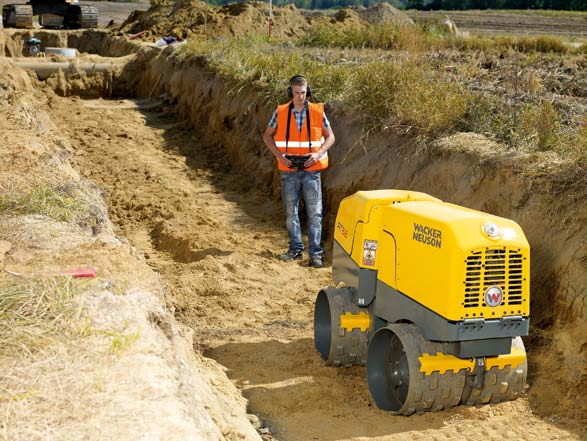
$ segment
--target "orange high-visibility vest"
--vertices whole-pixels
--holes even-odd
[[[308,103],[304,112],[307,112],[305,117],[303,126],[301,131],[299,131],[294,114],[292,115],[293,106],[292,102],[284,104],[277,107],[277,129],[274,135],[274,140],[277,147],[282,153],[290,155],[305,155],[316,152],[320,149],[324,141],[322,130],[324,111],[324,104]],[[305,169],[307,171],[320,171],[328,168],[328,156],[326,151],[319,161],[309,168]],[[278,161],[278,169],[281,171],[287,171],[291,172],[295,169],[288,168]],[[288,126],[288,118],[290,119],[289,124],[289,137],[287,136]],[[308,130],[308,119],[310,125]]]

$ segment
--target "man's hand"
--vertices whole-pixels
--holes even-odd
[[[313,152],[308,159],[304,164],[305,168],[308,168],[319,162],[320,158],[328,151],[335,141],[335,137],[331,127],[323,128],[324,142],[318,152]]]
[[[318,152],[314,152],[309,155],[309,158],[305,161],[304,165],[305,169],[310,167],[318,162],[323,153]]]
[[[277,154],[277,158],[279,162],[280,162],[288,168],[292,168],[292,164],[291,161],[282,153],[280,151],[278,156]]]

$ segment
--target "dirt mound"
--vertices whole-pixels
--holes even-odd
[[[204,2],[197,0],[185,0],[177,2],[174,6],[168,5],[160,5],[152,7],[148,11],[131,15],[127,21],[121,25],[120,31],[124,33],[136,33],[143,32],[140,37],[143,41],[163,36],[174,36],[182,39],[204,37],[215,38],[227,35],[234,36],[242,36],[268,33],[269,4],[261,2],[248,2],[228,4],[220,7],[211,6]],[[276,38],[288,38],[292,37],[301,31],[306,31],[310,25],[300,11],[293,4],[285,7],[273,9],[273,20],[272,35]]]
[[[348,8],[355,11],[361,19],[369,24],[373,24],[392,23],[400,25],[413,25],[414,23],[412,19],[408,17],[405,13],[394,7],[388,3],[378,3],[368,8],[363,7],[361,6]]]
[[[147,11],[136,11],[121,25],[120,32],[127,34],[140,34],[139,39],[150,40],[164,36],[173,36],[181,39],[206,37],[217,38],[228,35],[233,36],[261,35],[269,32],[269,3],[254,1],[228,4],[220,7],[211,6],[199,0],[185,0],[177,2],[174,6],[166,4],[153,6]],[[368,8],[360,7],[352,7],[341,9],[332,16],[325,13],[317,13],[307,14],[290,4],[285,7],[273,7],[273,24],[271,34],[273,38],[280,39],[298,38],[318,26],[326,26],[330,25],[352,27],[362,27],[371,24],[393,23],[400,25],[410,25],[414,22],[403,12],[386,3],[380,3]]]
[[[31,83],[30,78],[26,73],[26,72],[20,69],[15,69],[13,63],[5,59],[0,59],[0,72],[2,72],[2,87],[0,93],[0,99],[7,99],[10,95],[16,91],[31,91]]]

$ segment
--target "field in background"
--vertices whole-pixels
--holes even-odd
[[[498,35],[502,34],[523,35],[549,35],[580,38],[587,39],[587,13],[560,11],[535,11],[517,10],[513,11],[501,10],[489,10],[481,11],[477,10],[461,11],[423,11],[409,10],[405,12],[415,21],[444,19],[447,15],[454,21],[460,31],[481,35]]]

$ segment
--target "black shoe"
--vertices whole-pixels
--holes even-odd
[[[302,258],[303,252],[301,251],[295,251],[289,250],[285,253],[280,255],[279,258],[281,260],[287,262],[295,260],[301,260]]]
[[[318,268],[322,268],[324,265],[323,260],[321,256],[313,256],[315,257],[311,257],[309,263],[310,267]]]

